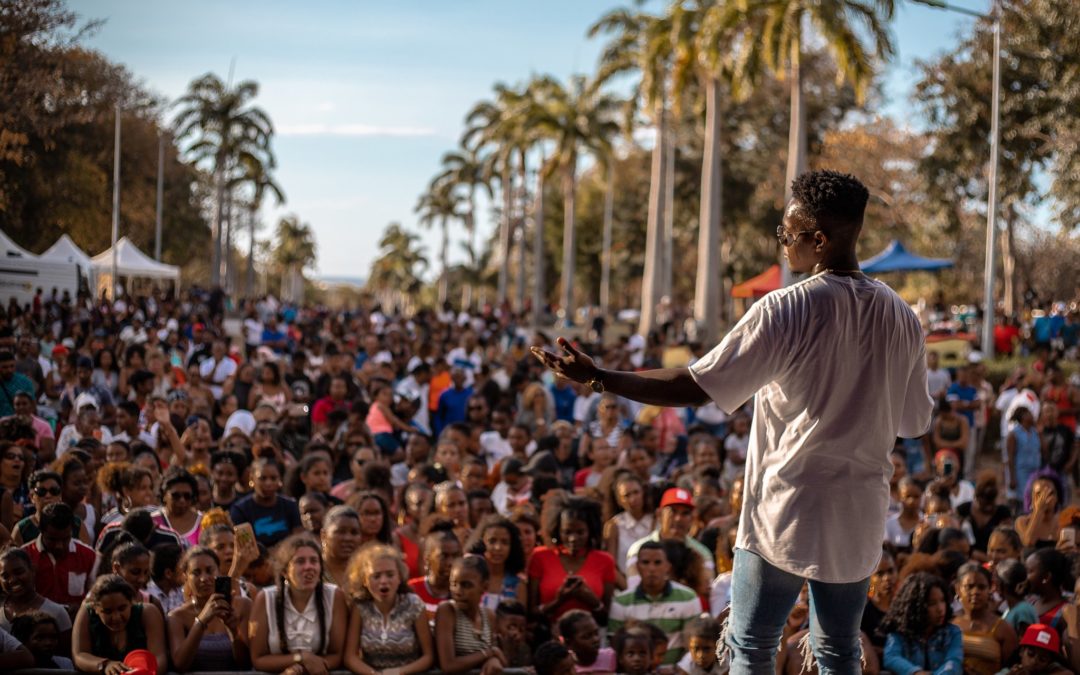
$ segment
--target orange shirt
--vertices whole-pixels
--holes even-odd
[[[428,405],[431,412],[437,411],[439,399],[442,393],[452,386],[452,381],[449,372],[445,372],[440,374],[434,374],[431,379],[429,385],[429,401]]]

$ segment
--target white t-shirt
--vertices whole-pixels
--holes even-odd
[[[478,372],[483,364],[483,356],[480,350],[476,349],[470,354],[462,347],[457,347],[449,352],[446,358],[451,367],[458,367],[462,368],[465,374],[465,381],[467,387],[473,384],[475,372]]]
[[[227,356],[216,362],[213,357],[208,358],[202,361],[200,365],[200,376],[208,383],[215,398],[221,398],[223,385],[229,377],[235,374],[238,370],[236,362]],[[241,405],[246,405],[246,402],[241,402]]]
[[[914,437],[924,434],[930,425],[933,404],[927,392],[924,336],[916,315],[887,285],[869,278],[819,274],[790,287],[770,293],[754,305],[720,344],[689,369],[698,384],[721,408],[730,413],[756,394],[737,547],[753,552],[784,571],[828,583],[850,583],[868,578],[879,562],[889,501],[890,453],[897,436]]]
[[[951,376],[948,370],[943,368],[939,368],[936,370],[928,370],[927,375],[928,393],[933,396],[941,394],[947,391],[952,382]]]
[[[504,458],[512,454],[512,449],[507,439],[503,438],[496,430],[482,432],[479,437],[479,444],[488,467],[489,471],[494,469],[495,465]]]

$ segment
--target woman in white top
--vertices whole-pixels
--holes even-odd
[[[620,511],[605,523],[603,536],[606,551],[614,557],[616,564],[616,586],[621,590],[627,587],[625,572],[628,552],[631,545],[651,533],[654,528],[654,515],[647,505],[645,485],[637,475],[627,471],[618,475],[613,483],[609,503],[613,502]]]
[[[345,596],[335,585],[323,582],[323,569],[320,543],[308,534],[301,533],[290,537],[279,544],[275,556],[278,585],[261,590],[256,597],[252,608],[251,649],[252,663],[255,670],[295,675],[330,671],[341,667],[348,616]]]

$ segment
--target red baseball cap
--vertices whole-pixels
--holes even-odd
[[[661,509],[668,506],[681,506],[694,507],[692,495],[687,489],[677,487],[666,490],[662,498],[660,505]]]
[[[1060,639],[1057,631],[1053,628],[1045,624],[1033,624],[1027,628],[1020,642],[1020,646],[1028,646],[1045,650],[1050,652],[1056,655],[1060,655]]]

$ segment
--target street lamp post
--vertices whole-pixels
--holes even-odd
[[[120,178],[121,123],[121,113],[120,104],[116,103],[115,110],[114,155],[112,218],[111,241],[111,258],[110,299],[115,301],[117,282],[117,273],[118,269],[117,258],[117,248],[119,221],[120,188],[119,184]]]
[[[983,319],[981,341],[983,356],[990,359],[994,354],[993,332],[995,316],[994,289],[996,242],[997,227],[996,220],[998,203],[997,190],[997,177],[999,158],[1000,91],[1001,33],[1001,11],[1000,0],[992,0],[992,9],[989,15],[947,3],[940,0],[911,0],[915,3],[950,11],[978,18],[989,19],[993,22],[993,43],[990,157],[988,176],[988,185],[987,222],[984,279]]]

